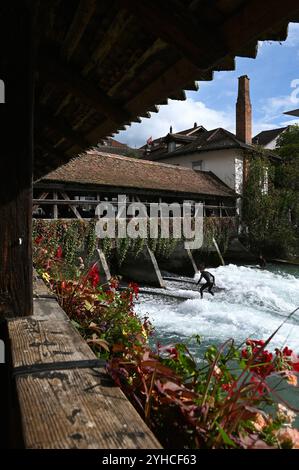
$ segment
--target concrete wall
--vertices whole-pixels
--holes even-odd
[[[192,254],[190,249],[185,249],[184,242],[179,242],[169,258],[158,258],[158,263],[160,270],[178,274],[180,275],[193,277],[198,270]]]
[[[157,287],[165,287],[165,282],[164,282],[157,262],[153,252],[148,248],[150,247],[145,246],[142,252],[136,257],[132,254],[133,255],[128,254],[125,260],[122,264],[118,269],[118,273],[122,275],[127,281],[134,281]]]

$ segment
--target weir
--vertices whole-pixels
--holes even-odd
[[[170,272],[181,275],[188,276],[194,276],[198,270],[197,266],[192,253],[190,249],[185,247],[183,241],[179,241],[176,246],[174,250],[168,258],[158,258],[158,264],[160,269],[164,271]]]
[[[128,281],[134,281],[147,284],[153,286],[165,288],[165,283],[161,274],[158,263],[152,250],[146,245],[145,246],[142,251],[137,257],[130,253],[118,269],[118,273],[125,277]]]

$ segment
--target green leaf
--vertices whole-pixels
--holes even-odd
[[[220,425],[218,425],[218,429],[220,434],[222,438],[224,443],[233,447],[236,448],[236,445],[224,430]]]
[[[76,328],[79,329],[81,329],[82,328],[80,324],[74,320],[71,320],[72,325]]]

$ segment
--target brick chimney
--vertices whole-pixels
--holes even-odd
[[[248,144],[252,144],[252,111],[250,99],[250,80],[247,75],[239,77],[238,90],[238,97],[236,105],[236,135],[239,140]]]

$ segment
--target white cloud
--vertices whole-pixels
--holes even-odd
[[[295,124],[297,120],[291,120],[287,118],[284,119],[283,114],[286,110],[287,111],[298,108],[299,100],[297,106],[291,95],[287,96],[281,96],[273,97],[266,99],[260,109],[263,114],[258,118],[260,119],[254,121],[253,130],[253,135],[255,135],[262,131],[286,126],[290,124]]]
[[[262,109],[265,113],[265,115],[270,117],[275,118],[277,114],[281,115],[282,112],[287,111],[293,108],[297,103],[295,103],[291,94],[290,92],[290,95],[285,95],[274,97],[272,97],[266,100],[265,104],[263,105]]]
[[[235,126],[235,114],[233,109],[225,111],[221,111],[209,108],[201,101],[196,101],[190,97],[185,101],[178,101],[170,100],[168,105],[161,106],[158,113],[151,113],[151,119],[144,118],[141,123],[135,123],[115,136],[116,139],[129,145],[135,147],[139,147],[145,144],[146,140],[151,136],[155,138],[162,136],[168,133],[171,125],[173,128],[173,132],[175,132],[192,127],[194,122],[205,127],[209,130],[214,128],[221,127],[234,132]]]
[[[263,101],[263,104],[260,109],[263,113],[263,117],[258,120],[262,123],[273,126],[272,121],[281,120],[283,113],[297,108],[299,107],[299,88],[296,80],[294,80],[290,86],[290,95],[282,95],[269,98]]]
[[[295,119],[284,121],[283,120],[280,124],[282,127],[290,125],[299,124],[299,119],[297,118],[293,118]]]

